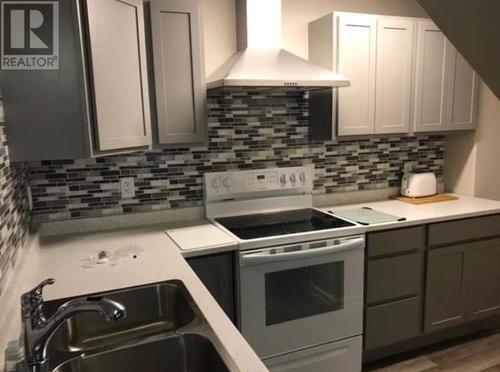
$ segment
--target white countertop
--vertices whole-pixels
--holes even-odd
[[[220,234],[205,219],[196,221],[158,225],[153,227],[120,229],[108,232],[62,235],[50,235],[40,239],[36,239],[29,249],[25,249],[6,290],[0,298],[0,346],[2,350],[8,340],[18,337],[20,331],[19,300],[20,295],[48,277],[54,277],[57,283],[45,289],[44,296],[47,300],[83,295],[176,279],[183,281],[225,349],[219,350],[230,369],[236,371],[266,371],[265,367],[182,257],[237,249],[237,244],[228,234]],[[365,207],[406,218],[406,221],[365,226],[366,232],[500,213],[500,202],[468,196],[454,194],[458,200],[422,205],[414,205],[395,200],[389,200],[320,208],[329,211]],[[96,263],[96,256],[103,249],[111,258],[105,263]],[[173,229],[177,230],[177,245],[164,231]],[[71,227],[64,224],[65,231]],[[52,234],[57,232],[57,225]],[[179,245],[186,250],[181,251]]]
[[[218,350],[228,366],[232,371],[268,371],[183,258],[178,247],[164,232],[168,227],[150,229],[130,229],[104,233],[56,236],[52,236],[39,239],[25,252],[10,281],[7,289],[1,298],[0,327],[0,345],[3,349],[6,341],[18,337],[20,330],[19,295],[37,285],[41,280],[51,277],[56,278],[56,283],[44,289],[44,299],[49,300],[76,296],[178,279],[184,283],[203,314],[215,332],[224,350]],[[102,250],[106,251],[110,257],[108,262],[96,264],[96,256]]]
[[[500,201],[496,201],[458,194],[450,194],[458,197],[458,199],[449,201],[427,204],[415,205],[396,200],[388,200],[338,206],[326,207],[321,207],[322,210],[333,212],[343,210],[364,207],[368,207],[378,211],[406,218],[406,221],[392,222],[366,226],[365,228],[367,232],[372,231],[389,229],[422,224],[432,223],[449,220],[466,218],[498,213],[500,213]]]

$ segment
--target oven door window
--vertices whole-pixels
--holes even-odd
[[[335,262],[292,269],[276,272],[267,273],[265,278],[266,316],[266,326],[335,311],[343,309],[344,303],[343,295],[344,283],[344,261]]]

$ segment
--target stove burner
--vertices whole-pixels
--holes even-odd
[[[219,218],[215,220],[231,232],[241,239],[252,239],[275,236],[292,234],[353,226],[354,224],[317,210],[313,209],[300,209],[287,211],[271,213],[266,213]]]

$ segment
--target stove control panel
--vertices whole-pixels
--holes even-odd
[[[225,199],[243,197],[258,197],[265,194],[269,194],[274,196],[311,193],[313,188],[314,166],[277,168],[254,170],[234,171],[224,172],[206,173],[204,177],[205,199],[209,200],[218,199]]]

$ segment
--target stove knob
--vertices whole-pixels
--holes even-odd
[[[231,180],[228,178],[223,179],[223,183],[222,181],[224,187],[227,188],[229,188],[231,185]]]
[[[294,173],[290,175],[290,181],[293,183],[297,182],[296,181],[296,173],[295,175]]]
[[[218,189],[220,185],[220,180],[217,178],[212,180],[211,185],[213,189]]]
[[[282,174],[280,177],[280,181],[283,185],[284,184],[288,181],[287,180],[286,174]]]
[[[299,177],[300,181],[305,182],[306,178],[306,177],[305,173],[300,173]]]

